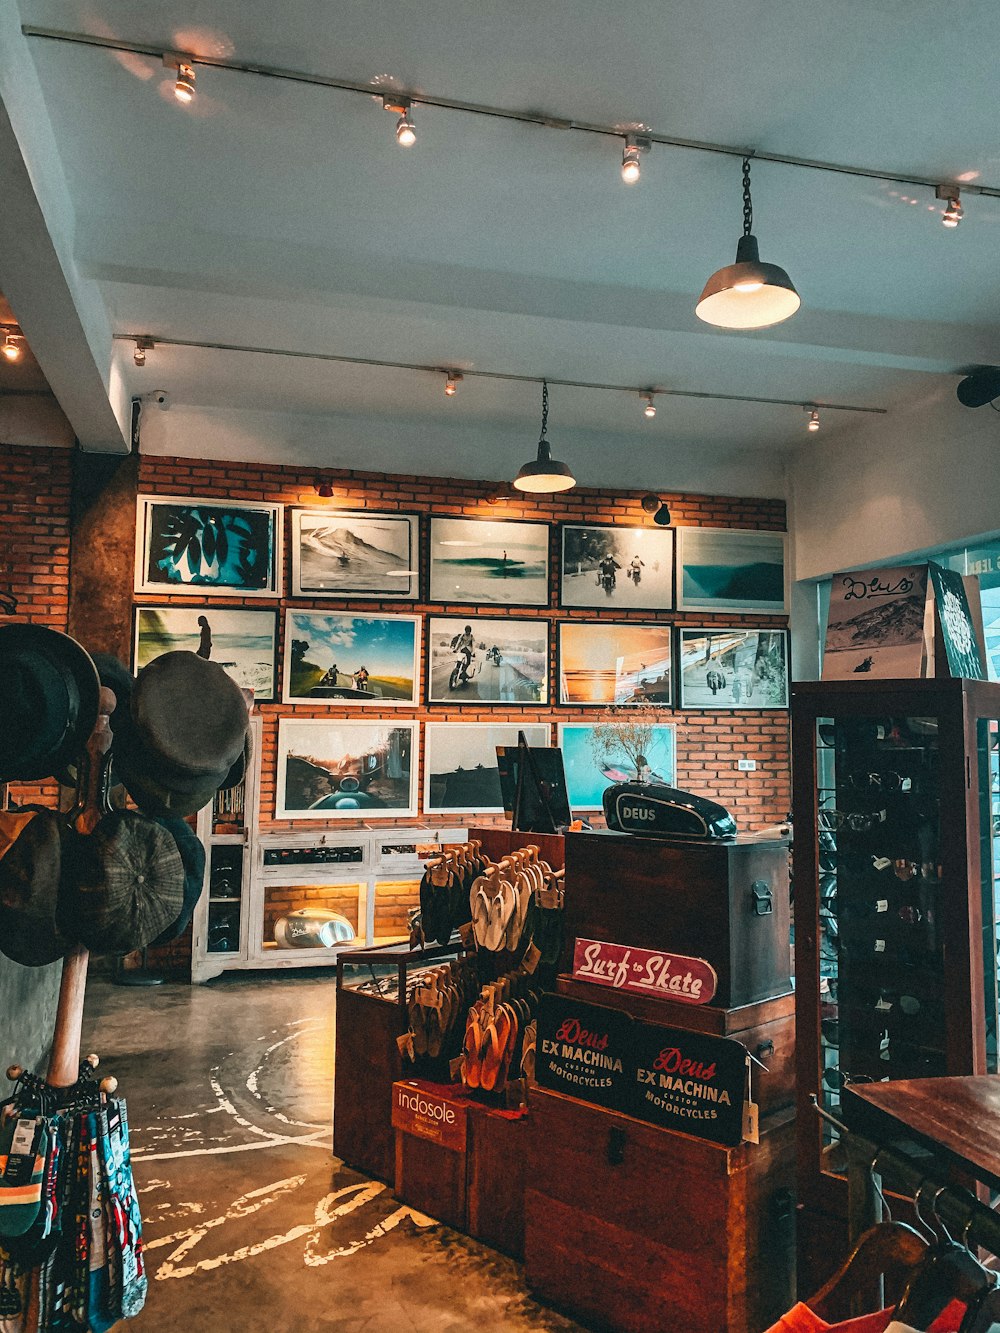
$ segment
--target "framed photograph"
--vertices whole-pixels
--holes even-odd
[[[428,659],[427,702],[457,705],[544,705],[548,699],[548,620],[492,618],[469,614],[457,617],[428,617],[427,630]]]
[[[822,668],[822,679],[855,679],[862,675],[867,679],[921,677],[925,664],[925,611],[927,606],[929,565],[925,563],[908,566],[841,572],[832,578]]]
[[[291,510],[292,597],[347,599],[351,598],[417,600],[419,595],[418,515],[371,512],[350,512],[327,508]]]
[[[416,781],[419,735],[417,722],[369,721],[281,718],[278,725],[276,818],[332,820],[416,816]]]
[[[585,525],[563,524],[561,531],[560,605],[564,608],[587,608],[607,610],[666,610],[673,606],[673,531],[665,528],[616,525]]]
[[[672,625],[566,621],[557,626],[559,704],[579,706],[652,703],[669,707],[672,702]]]
[[[429,601],[439,603],[467,603],[478,606],[493,605],[544,607],[549,605],[549,525],[543,523],[443,517],[432,517],[430,529]]]
[[[133,671],[137,672],[161,655],[178,650],[191,651],[220,665],[240,687],[252,689],[257,702],[272,702],[276,697],[277,611],[252,610],[208,604],[191,606],[138,606],[134,611]]]
[[[785,568],[787,533],[682,526],[678,531],[678,608],[688,611],[728,613],[739,612],[779,615],[787,611]]]
[[[682,707],[704,709],[783,709],[789,706],[788,634],[786,630],[711,627],[699,629],[682,628],[680,632],[680,702]]]
[[[558,727],[558,742],[561,748],[571,808],[575,810],[596,810],[602,808],[603,794],[607,787],[619,782],[635,780],[635,769],[623,752],[620,763],[610,762],[599,764],[592,745],[593,723],[560,723]],[[649,771],[649,781],[673,786],[676,780],[676,727],[668,722],[654,725],[653,741],[646,756]]]
[[[550,739],[549,723],[519,723],[515,722],[481,723],[430,722],[425,725],[423,813],[463,812],[471,814],[491,814],[504,812],[496,752],[497,745],[517,745],[519,731],[524,731],[529,746],[540,747],[548,746]]]
[[[135,591],[139,593],[184,593],[202,597],[211,595],[277,597],[281,594],[282,508],[281,504],[239,502],[226,500],[140,495],[137,501]]]
[[[354,615],[349,612],[324,612],[288,608],[285,615],[284,702],[332,706],[412,707],[418,704],[420,617],[404,615]]]

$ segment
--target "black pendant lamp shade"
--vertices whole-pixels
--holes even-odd
[[[757,241],[752,232],[752,204],[750,194],[750,161],[747,157],[743,162],[744,232],[738,243],[735,263],[716,271],[706,283],[695,312],[700,319],[717,327],[740,330],[769,327],[786,319],[799,310],[800,298],[786,271],[782,267],[760,261]]]
[[[548,409],[548,392],[547,381],[543,381],[542,412],[542,423],[536,458],[524,464],[512,482],[513,487],[524,492],[544,494],[568,490],[576,485],[576,481],[568,465],[551,457],[551,448],[546,436]]]

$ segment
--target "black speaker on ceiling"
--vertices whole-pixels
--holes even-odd
[[[1000,396],[1000,367],[981,367],[966,377],[957,385],[956,392],[959,401],[967,407],[976,408],[991,402]]]

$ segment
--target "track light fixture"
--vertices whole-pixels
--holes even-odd
[[[760,262],[757,241],[752,232],[753,215],[750,188],[750,157],[743,158],[743,198],[744,230],[738,244],[735,264],[719,269],[709,278],[694,312],[702,320],[717,327],[739,330],[769,327],[785,320],[799,309],[800,298],[787,273],[780,266]]]
[[[2,350],[4,356],[9,362],[13,363],[19,360],[22,354],[22,344],[23,340],[20,334],[9,330],[5,335]]]
[[[935,195],[937,199],[946,201],[946,206],[942,218],[942,224],[948,228],[954,228],[958,226],[964,216],[964,212],[960,197],[960,191],[958,186],[951,184],[944,184],[936,186]]]
[[[412,115],[411,102],[409,98],[404,98],[396,95],[382,97],[384,109],[398,115],[395,131],[397,142],[404,147],[412,146],[416,140],[416,133]]]
[[[640,398],[645,402],[645,406],[643,410],[644,416],[648,419],[654,418],[656,414],[656,408],[654,400],[654,392],[651,390],[640,394]]]
[[[194,66],[188,62],[180,61],[177,65],[177,74],[174,89],[175,98],[182,103],[189,104],[194,100],[195,95],[196,75]]]
[[[817,432],[820,428],[819,412],[816,408],[808,409],[809,417],[807,425],[807,429],[811,432]]]
[[[145,336],[138,336],[135,340],[135,346],[133,354],[134,364],[138,367],[144,366],[146,362],[146,353],[155,346],[153,339]]]
[[[334,497],[334,489],[332,484],[327,480],[318,477],[314,484],[314,488],[318,497],[322,499],[329,499]]]
[[[458,384],[463,378],[462,373],[455,371],[450,371],[446,373],[446,381],[444,389],[445,395],[451,397],[455,396],[458,388]]]
[[[640,180],[641,172],[640,154],[649,151],[652,146],[652,139],[647,135],[630,133],[625,136],[621,172],[622,180],[627,184],[634,184]]]
[[[536,458],[524,464],[512,482],[513,487],[521,491],[540,494],[564,491],[576,486],[576,481],[568,465],[552,458],[550,445],[546,436],[549,404],[547,379],[542,381],[542,420]]]

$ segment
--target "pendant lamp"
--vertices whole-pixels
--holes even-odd
[[[576,481],[568,465],[552,458],[550,444],[546,437],[548,413],[548,390],[547,381],[543,380],[541,429],[536,458],[524,464],[512,482],[513,487],[521,491],[535,493],[553,493],[570,489],[576,485]]]
[[[799,308],[800,298],[787,272],[778,265],[760,262],[757,241],[752,232],[752,204],[750,190],[750,158],[743,158],[743,195],[744,231],[738,243],[735,263],[716,271],[707,282],[695,310],[696,316],[715,327],[738,330],[762,328],[777,324],[794,314]]]

